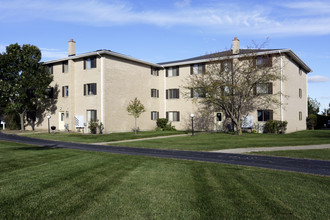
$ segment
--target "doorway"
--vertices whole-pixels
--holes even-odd
[[[58,129],[61,131],[64,131],[65,129],[65,125],[64,121],[65,113],[63,112],[59,112],[59,125]]]

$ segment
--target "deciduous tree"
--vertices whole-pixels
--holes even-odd
[[[46,110],[50,103],[46,100],[49,92],[47,89],[52,81],[52,76],[41,63],[41,52],[37,47],[29,44],[21,46],[17,44],[12,44],[7,47],[5,52],[0,56],[0,105],[4,112],[14,112],[20,115],[21,130],[24,130],[24,119],[28,111],[33,122],[35,121],[35,116],[36,112]]]
[[[137,118],[139,118],[142,113],[146,111],[144,106],[138,98],[136,97],[135,99],[130,101],[129,105],[127,107],[127,111],[129,114],[130,115],[134,116],[135,122],[135,127],[134,130],[136,135],[137,133]]]
[[[202,95],[194,100],[199,103],[217,111],[222,111],[226,117],[231,119],[237,134],[242,135],[242,118],[261,107],[265,108],[279,104],[279,92],[274,93],[273,86],[274,83],[278,83],[285,78],[281,77],[280,69],[279,54],[267,55],[260,55],[261,50],[257,46],[243,50],[238,54],[233,54],[231,50],[226,52],[214,53],[211,57],[203,73],[199,74],[192,74],[185,85],[185,89],[192,89]]]
[[[320,104],[321,103],[317,101],[317,100],[310,97],[308,97],[308,114],[312,114],[317,115],[319,112]]]

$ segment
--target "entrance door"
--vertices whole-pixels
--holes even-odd
[[[96,110],[87,110],[87,116],[86,127],[86,131],[87,133],[91,132],[89,130],[89,124],[92,120],[93,121],[97,120],[97,114]]]
[[[65,130],[64,116],[65,116],[64,112],[59,112],[59,128],[58,129],[62,131]]]

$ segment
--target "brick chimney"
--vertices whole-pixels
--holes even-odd
[[[239,54],[239,41],[236,36],[232,41],[232,53],[235,54]]]
[[[75,49],[75,43],[76,43],[73,39],[69,39],[71,40],[68,42],[68,56],[74,56],[76,54]]]

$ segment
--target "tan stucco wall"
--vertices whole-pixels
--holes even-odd
[[[160,104],[164,97],[161,91],[162,75],[156,76],[151,75],[151,71],[150,66],[140,64],[113,57],[107,57],[104,72],[104,113],[105,111],[104,119],[105,119],[104,123],[106,131],[129,131],[134,128],[134,117],[129,115],[128,114],[126,109],[130,101],[137,97],[145,107],[146,111],[137,119],[139,130],[148,130],[156,128],[156,122],[151,120],[151,111],[156,111],[160,112]],[[159,89],[159,98],[151,98],[151,88]]]
[[[292,132],[306,129],[307,105],[307,74],[303,72],[300,76],[299,71],[299,66],[290,60],[286,57],[282,60],[284,60],[284,68],[283,75],[285,76],[285,80],[283,83],[283,90],[285,95],[284,100],[284,120],[288,121],[287,132]],[[302,98],[299,97],[299,88],[303,89],[302,90]],[[299,114],[300,110],[302,113],[302,120],[299,120]]]
[[[64,122],[69,124],[69,129],[75,131],[74,116],[79,115],[84,116],[87,125],[87,110],[97,110],[97,119],[102,120],[101,102],[103,101],[103,115],[104,132],[110,132],[131,131],[134,127],[134,118],[127,113],[126,108],[130,100],[133,100],[136,96],[144,105],[147,111],[138,118],[138,127],[142,130],[153,130],[156,126],[156,121],[151,120],[151,111],[158,111],[160,118],[166,117],[166,111],[180,111],[180,121],[171,123],[178,129],[188,129],[191,121],[190,114],[198,115],[199,105],[192,102],[193,98],[190,98],[190,90],[184,88],[187,79],[190,75],[190,65],[180,66],[179,72],[179,76],[171,77],[165,77],[165,69],[159,70],[159,76],[153,76],[149,65],[140,63],[117,57],[103,54],[103,70],[101,63],[101,56],[97,56],[97,68],[83,70],[83,59],[69,60],[69,69],[68,73],[62,73],[62,63],[55,63],[53,66],[54,78],[53,87],[56,83],[59,89],[59,93],[56,112],[51,115],[50,125],[54,125],[59,129],[59,113],[69,111],[69,118],[65,117]],[[306,74],[299,75],[299,67],[293,62],[283,55],[283,67],[282,72],[286,79],[282,82],[283,102],[283,111],[282,119],[288,121],[288,132],[306,129],[307,105],[307,93]],[[97,95],[83,96],[83,85],[88,83],[97,83]],[[166,89],[180,89],[180,99],[166,99],[165,94]],[[263,109],[273,109],[273,119],[277,120],[281,120],[281,109],[279,105],[274,105]],[[280,93],[280,81],[273,82],[273,94]],[[65,98],[62,97],[62,86],[69,85],[69,97]],[[151,89],[159,89],[159,98],[151,98]],[[263,124],[263,122],[258,122],[257,111],[250,113],[254,120],[255,124]],[[47,119],[37,128],[47,129]],[[278,66],[280,72],[280,59],[273,64]],[[303,91],[302,98],[299,98],[299,88]],[[299,120],[299,111],[302,111],[302,120]],[[103,79],[101,79],[101,72],[103,72]],[[103,91],[101,84],[103,80]],[[103,92],[103,100],[101,98]]]

